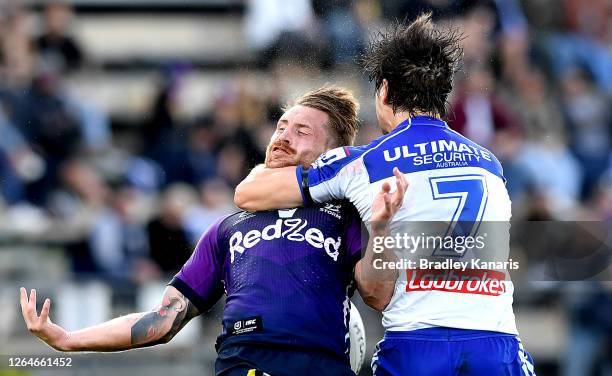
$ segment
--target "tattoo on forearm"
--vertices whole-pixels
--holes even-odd
[[[166,342],[172,338],[190,319],[198,315],[197,308],[185,298],[182,294],[178,293],[171,296],[167,295],[163,297],[162,305],[155,310],[147,313],[135,322],[131,329],[131,344],[139,347],[150,346]],[[171,325],[168,331],[167,327],[171,320]]]

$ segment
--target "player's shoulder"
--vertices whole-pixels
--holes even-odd
[[[367,150],[365,146],[342,146],[329,150],[324,153],[312,164],[311,168],[319,168],[338,169],[343,167],[355,160],[360,158],[364,153]]]
[[[236,210],[219,218],[211,227],[215,229],[220,236],[228,233],[234,227],[238,224],[250,218],[255,217],[256,213],[253,213],[241,210]]]
[[[311,168],[319,169],[329,174],[337,174],[337,172],[345,168],[354,162],[357,162],[363,158],[368,152],[370,150],[377,147],[382,142],[383,142],[386,136],[381,137],[376,139],[368,144],[357,146],[345,146],[339,147],[329,150],[321,155],[311,166]]]
[[[359,158],[363,159],[367,157],[377,159],[376,154],[377,156],[376,150],[389,144],[389,142],[399,142],[401,143],[405,141],[402,137],[406,132],[410,130],[410,123],[402,123],[391,133],[384,134],[376,138],[368,144],[360,146],[354,147],[350,150]]]
[[[501,163],[494,153],[487,148],[475,142],[456,131],[451,128],[448,128],[449,133],[450,132],[458,139],[462,142],[481,151],[481,155],[485,156],[487,157],[483,159],[483,163],[488,164],[488,169],[494,174],[500,176],[505,182],[505,178],[503,176],[503,169]]]
[[[345,146],[332,149],[321,155],[310,167],[312,171],[309,178],[309,186],[313,188],[324,182],[334,181],[340,184],[365,176],[369,174],[364,157],[372,150],[378,147],[389,135],[385,135],[374,140],[368,144],[359,146]]]

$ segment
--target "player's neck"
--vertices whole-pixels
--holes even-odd
[[[413,118],[419,116],[428,116],[438,118],[437,114],[433,114],[419,111],[413,112],[409,112],[405,111],[407,112],[400,112],[394,113],[392,118],[390,119],[389,123],[392,124],[391,131],[392,131],[399,125],[405,121],[410,118]]]

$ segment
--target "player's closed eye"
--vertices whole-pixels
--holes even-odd
[[[311,130],[308,126],[300,125],[299,127],[298,125],[297,131],[298,135],[309,135],[311,134]]]

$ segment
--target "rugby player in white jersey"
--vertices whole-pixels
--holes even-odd
[[[511,216],[511,207],[500,163],[491,152],[450,129],[442,119],[446,114],[446,104],[461,54],[456,31],[435,28],[429,15],[424,15],[408,25],[399,24],[372,43],[365,59],[365,67],[376,87],[375,103],[379,125],[384,135],[365,146],[337,148],[327,152],[308,168],[300,166],[277,169],[257,168],[236,188],[235,201],[240,208],[251,211],[307,205],[338,199],[349,199],[355,206],[364,222],[372,221],[371,203],[383,184],[394,183],[393,169],[398,168],[410,183],[402,206],[394,218],[395,223],[450,223],[454,240],[459,228],[474,236],[485,227],[500,223],[506,229],[487,246],[504,255],[508,248],[507,224]],[[386,334],[371,362],[375,375],[529,375],[534,373],[533,361],[520,342],[512,309],[513,287],[506,270],[468,269],[446,269],[443,274],[434,272],[425,280],[428,269],[407,269],[405,273],[401,273],[394,288],[392,298],[382,314]],[[444,280],[432,283],[435,276],[441,276]]]

